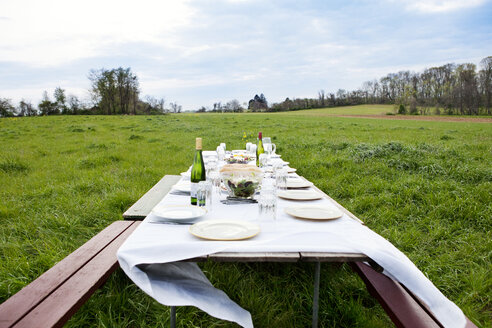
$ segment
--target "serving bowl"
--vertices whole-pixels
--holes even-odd
[[[253,198],[256,192],[260,186],[263,178],[263,172],[256,166],[244,164],[225,164],[220,171],[221,178],[227,190],[230,197],[241,198],[245,199],[249,198]]]

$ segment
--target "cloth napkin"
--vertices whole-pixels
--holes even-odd
[[[466,322],[462,311],[442,294],[409,259],[389,242],[368,228],[344,214],[341,218],[329,221],[307,221],[294,218],[284,213],[284,207],[300,204],[298,202],[279,199],[277,221],[258,221],[257,204],[225,205],[214,200],[211,211],[198,221],[214,219],[229,219],[251,221],[259,224],[261,231],[256,237],[247,240],[222,242],[202,240],[188,233],[189,226],[148,223],[156,219],[151,213],[125,242],[118,251],[117,256],[123,270],[141,289],[162,304],[170,306],[193,305],[215,317],[235,322],[244,327],[253,327],[251,315],[234,302],[223,292],[213,287],[196,264],[179,261],[219,252],[334,252],[363,253],[384,268],[384,273],[403,284],[429,306],[436,318],[446,327],[464,327]],[[160,203],[172,205],[189,204],[189,197],[169,194]],[[336,207],[329,199],[324,198],[308,204]]]

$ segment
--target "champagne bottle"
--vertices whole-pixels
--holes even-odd
[[[256,152],[257,166],[259,166],[259,160],[260,154],[262,154],[264,153],[264,149],[262,139],[262,132],[259,132],[258,138],[258,142]]]
[[[197,205],[197,196],[198,182],[206,180],[206,172],[202,154],[202,138],[196,138],[196,149],[193,164],[191,170],[191,188],[190,192],[191,196],[191,205]],[[200,204],[203,205],[205,204]]]

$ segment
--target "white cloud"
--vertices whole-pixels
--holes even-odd
[[[406,8],[409,10],[415,10],[424,13],[436,13],[449,12],[464,9],[477,7],[485,3],[487,0],[412,0],[405,0],[406,4]]]
[[[113,0],[109,1],[100,1],[96,0],[78,1],[50,0],[51,1],[19,0],[0,3],[0,11],[5,19],[0,20],[0,61],[18,62],[38,67],[64,64],[78,59],[89,58],[108,54],[108,48],[129,42],[135,41],[159,44],[164,40],[173,38],[173,33],[179,28],[189,24],[193,16],[194,12],[187,1],[173,1],[145,0],[137,2],[128,0],[122,1]]]
[[[38,101],[44,89],[51,93],[57,85],[83,98],[89,85],[86,74],[91,68],[131,67],[139,78],[142,94],[164,97],[169,101],[176,101],[189,109],[233,98],[246,101],[256,93],[264,92],[270,102],[292,97],[316,96],[317,89],[333,92],[340,87],[349,90],[359,87],[362,82],[404,69],[416,70],[449,62],[464,62],[490,54],[490,33],[473,34],[477,29],[490,30],[490,23],[458,19],[476,13],[471,11],[462,16],[459,11],[442,19],[429,19],[419,14],[455,10],[485,3],[478,0],[459,1],[387,0],[373,2],[349,1],[347,5],[333,6],[322,1],[297,2],[246,0],[205,1],[201,0],[143,0],[136,2],[111,0],[78,2],[57,0],[36,1],[32,0],[0,1],[0,77],[0,96],[18,99],[23,97]],[[389,1],[400,5],[388,6]]]

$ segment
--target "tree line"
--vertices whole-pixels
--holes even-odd
[[[165,98],[157,98],[150,96],[141,99],[138,77],[131,70],[130,68],[107,69],[91,70],[88,77],[91,83],[91,87],[89,91],[90,101],[84,103],[76,96],[71,94],[67,95],[66,90],[60,87],[56,88],[51,98],[45,90],[41,100],[36,106],[29,101],[22,99],[16,107],[10,99],[4,98],[0,98],[0,117],[25,116],[70,114],[75,115],[82,114],[86,115],[91,114],[105,114],[109,115],[118,114],[164,114],[170,112],[181,112],[182,108],[179,104],[171,102],[166,109]]]
[[[330,93],[320,90],[315,98],[287,98],[283,101],[269,105],[263,93],[254,96],[244,107],[235,99],[225,103],[215,102],[212,109],[202,106],[195,112],[241,112],[245,111],[260,112],[285,111],[364,104],[394,104],[399,114],[424,114],[433,113],[438,114],[483,115],[492,115],[492,55],[480,60],[479,68],[473,63],[449,64],[425,69],[421,72],[401,71],[397,73],[391,73],[379,79],[364,82],[360,88],[352,91],[341,89],[334,93]],[[51,99],[46,91],[37,107],[30,102],[22,99],[16,107],[9,98],[0,98],[0,117],[69,114],[163,114],[171,112],[178,113],[182,111],[182,106],[173,101],[166,106],[165,99],[148,96],[141,100],[138,77],[128,68],[91,70],[89,74],[91,85],[90,93],[91,101],[85,104],[73,95],[67,95],[65,90],[60,87],[56,88]]]
[[[266,111],[282,111],[363,104],[394,104],[400,114],[427,114],[432,112],[436,114],[454,114],[467,115],[492,114],[492,55],[480,60],[480,65],[478,71],[475,64],[470,63],[458,64],[449,64],[425,69],[419,73],[408,71],[401,71],[397,73],[391,73],[379,79],[364,82],[361,88],[351,91],[340,89],[335,93],[327,93],[323,90],[318,91],[318,98],[291,99],[287,98],[281,102],[272,104]]]
[[[243,105],[236,99],[223,103],[219,101],[214,103],[212,108],[208,108],[202,105],[196,112],[217,112],[222,113],[229,112],[240,113],[246,111],[257,112],[264,111],[268,111],[269,107],[266,98],[262,92],[260,95],[256,95],[246,104],[245,102]]]

